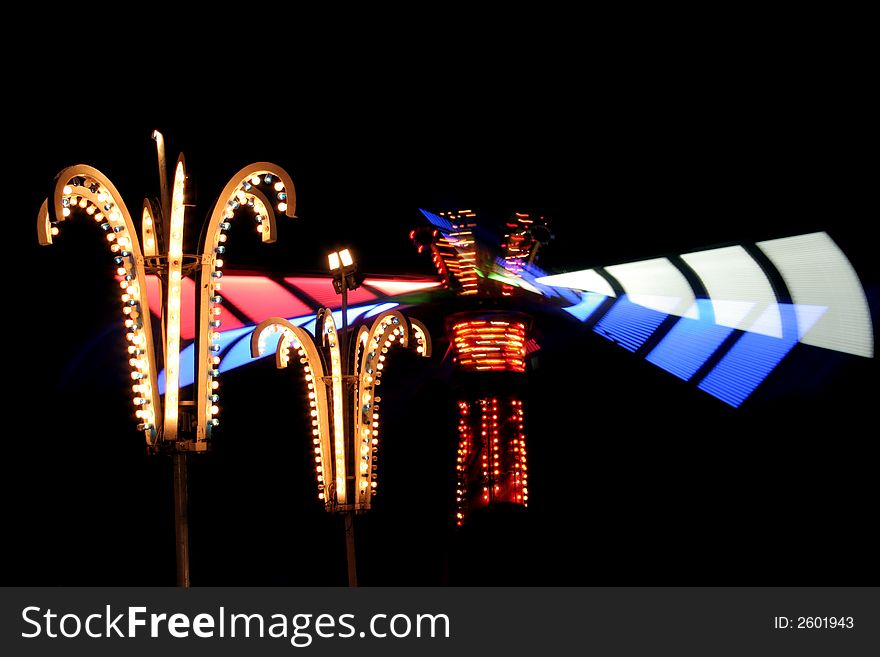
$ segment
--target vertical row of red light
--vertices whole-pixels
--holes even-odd
[[[456,500],[456,525],[461,526],[466,516],[476,509],[496,503],[509,503],[528,506],[528,471],[522,402],[514,396],[501,402],[497,397],[474,400],[473,404],[479,406],[479,437],[475,441],[474,424],[476,417],[471,416],[471,403],[459,400],[459,441],[456,467],[457,475]]]
[[[516,502],[528,507],[528,474],[527,455],[524,428],[524,414],[521,400],[511,399],[511,417],[514,427],[510,451],[513,456],[514,475],[513,487]]]
[[[468,465],[470,456],[473,450],[473,443],[470,422],[470,405],[465,401],[459,401],[459,442],[456,466],[457,475],[456,506],[456,523],[459,527],[463,524],[464,514],[466,507],[466,496],[468,485]]]
[[[489,482],[491,493],[489,501],[494,501],[499,497],[500,491],[500,484],[502,472],[500,459],[501,451],[499,443],[498,402],[497,398],[490,398],[487,404],[490,408],[489,415],[490,420],[489,424],[491,428],[490,433],[490,440],[487,441],[492,465],[491,475],[488,480]]]
[[[482,500],[484,504],[488,504],[490,500],[489,485],[489,455],[487,447],[488,439],[488,411],[487,400],[483,399],[478,402],[481,408],[481,418],[480,447],[479,451],[481,460],[480,480],[482,484]]]

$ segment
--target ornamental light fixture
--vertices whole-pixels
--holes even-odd
[[[529,503],[529,487],[524,405],[522,400],[526,379],[528,355],[539,348],[532,336],[533,317],[517,308],[524,295],[549,296],[552,292],[535,284],[535,261],[539,248],[551,240],[552,235],[544,217],[517,212],[506,222],[503,238],[496,248],[480,240],[476,212],[466,209],[436,214],[421,210],[432,226],[414,230],[409,234],[419,253],[429,252],[445,287],[456,293],[458,311],[447,316],[446,326],[454,368],[453,385],[458,397],[458,445],[456,461],[456,526],[463,526],[471,514],[486,507],[503,504],[527,508]]]
[[[347,291],[360,285],[353,275],[355,266],[349,250],[329,254],[328,263],[339,283],[338,289],[342,297],[341,328],[337,329],[333,313],[326,307],[318,311],[314,339],[307,331],[280,317],[267,318],[257,326],[251,337],[251,355],[256,357],[266,353],[270,334],[279,334],[276,349],[276,367],[287,368],[292,358],[299,363],[306,383],[318,496],[327,511],[344,514],[349,586],[357,586],[353,526],[353,515],[368,511],[377,492],[377,456],[379,441],[379,404],[381,399],[377,394],[389,350],[395,346],[413,347],[421,357],[430,357],[432,340],[424,324],[392,309],[377,315],[370,327],[361,325],[352,348],[346,347],[347,321]]]
[[[41,245],[51,245],[66,220],[80,214],[93,219],[104,232],[120,286],[123,320],[131,373],[134,412],[150,453],[169,453],[173,456],[178,586],[189,587],[186,469],[186,454],[206,451],[212,431],[219,421],[219,328],[222,322],[221,298],[223,257],[232,220],[247,214],[265,244],[276,241],[276,212],[294,218],[296,196],[293,181],[280,166],[262,161],[241,168],[224,187],[201,231],[195,252],[183,250],[187,215],[193,215],[193,206],[187,203],[187,178],[183,154],[178,158],[170,191],[163,134],[154,130],[159,167],[160,199],[144,199],[141,214],[140,238],[129,209],[113,183],[100,171],[83,163],[69,167],[57,174],[52,196],[44,201],[38,213],[38,240]],[[184,311],[184,281],[192,275],[195,285],[195,384],[188,394],[180,389],[181,316]],[[152,324],[147,292],[147,274],[156,274],[160,282],[161,326],[157,332]],[[164,400],[160,390],[158,362],[164,362],[165,379]]]

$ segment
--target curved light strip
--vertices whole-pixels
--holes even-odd
[[[256,162],[240,169],[224,187],[213,210],[203,236],[200,258],[200,307],[202,315],[198,321],[196,368],[197,389],[196,393],[197,417],[197,441],[206,441],[216,420],[211,410],[217,406],[210,398],[217,397],[218,376],[215,338],[221,323],[221,298],[222,255],[225,251],[226,232],[231,226],[230,221],[239,209],[245,208],[253,212],[257,228],[263,242],[270,243],[276,240],[275,209],[289,217],[295,217],[296,195],[292,179],[283,168],[269,162]]]
[[[53,244],[53,234],[58,234],[58,228],[52,226],[52,222],[48,207],[48,199],[44,199],[38,212],[37,226],[38,242],[41,246],[47,246]]]
[[[596,293],[609,297],[617,297],[609,282],[593,269],[584,270],[553,275],[537,277],[535,281],[541,284],[556,287],[562,287]]]
[[[127,207],[115,186],[103,173],[91,166],[79,164],[64,169],[58,174],[52,196],[42,204],[37,217],[38,240],[41,245],[52,245],[52,238],[59,233],[59,224],[78,209],[98,222],[105,232],[123,292],[122,297],[126,337],[129,342],[128,350],[136,415],[140,421],[138,429],[143,430],[148,445],[153,445],[158,438],[157,421],[162,414],[147,292],[144,262],[136,230]]]
[[[281,369],[288,366],[290,358],[288,353],[290,348],[296,349],[302,366],[307,386],[318,487],[318,497],[329,511],[332,506],[330,496],[325,494],[325,483],[328,477],[332,480],[334,476],[330,432],[330,422],[328,410],[327,388],[324,382],[325,372],[322,359],[310,336],[306,331],[287,320],[279,317],[273,317],[263,321],[255,328],[250,337],[251,355],[255,358],[265,354],[267,333],[281,333],[276,350],[276,366]]]
[[[681,258],[693,269],[703,283],[711,300],[716,324],[735,329],[745,330],[778,338],[782,338],[782,322],[776,296],[764,272],[751,256],[740,245],[683,254]]]
[[[317,325],[324,345],[329,347],[331,372],[331,392],[333,419],[333,424],[335,500],[336,504],[343,505],[347,504],[346,477],[346,445],[344,427],[344,408],[342,366],[339,341],[332,313],[326,309],[320,309],[317,316]]]
[[[775,265],[787,285],[798,316],[798,336],[803,343],[869,358],[873,357],[874,345],[873,330],[869,307],[857,274],[849,261],[834,241],[824,231],[762,242],[756,244]],[[801,316],[806,312],[813,315],[809,307],[827,308],[810,328],[809,319]]]
[[[412,339],[415,343],[417,353],[423,357],[429,357],[431,352],[430,336],[425,326],[417,320],[409,320],[398,311],[385,311],[376,317],[369,331],[363,326],[357,335],[359,362],[356,367],[358,385],[356,390],[354,435],[357,448],[354,461],[357,465],[354,472],[355,482],[356,509],[369,509],[372,496],[376,493],[377,477],[373,470],[379,442],[379,399],[374,388],[380,384],[388,350],[396,344],[406,348]]]
[[[149,201],[145,198],[142,213],[142,237],[143,241],[144,255],[148,257],[156,256],[158,251],[157,238],[156,240],[155,227],[156,223],[154,219],[151,205]]]
[[[694,292],[684,276],[666,257],[605,267],[606,271],[619,281],[625,291],[630,302],[654,310],[668,314],[696,319],[698,316]]]

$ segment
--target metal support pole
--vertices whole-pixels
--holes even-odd
[[[346,549],[348,578],[348,587],[357,587],[356,554],[354,536],[354,510],[345,513],[344,518]],[[351,370],[347,348],[347,330],[348,326],[347,311],[348,274],[344,274],[342,282],[341,329],[339,337],[340,351],[345,375],[349,374]],[[348,414],[350,405],[347,401],[351,398],[349,392],[346,388],[343,397],[346,402],[343,417],[343,421],[345,428],[345,435],[348,439],[348,427],[349,421]],[[346,456],[352,460],[354,456],[350,454]],[[344,485],[348,485],[347,479]]]
[[[353,510],[344,514],[347,563],[348,567],[348,587],[358,587],[357,580],[356,557],[354,535],[354,519],[355,515]]]
[[[190,588],[188,525],[188,515],[187,470],[186,453],[173,453],[173,476],[175,520],[177,574],[177,587]]]

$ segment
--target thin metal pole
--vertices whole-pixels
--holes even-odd
[[[343,366],[347,368],[348,366],[348,361],[346,349],[346,340],[348,323],[347,318],[347,280],[348,276],[347,274],[343,276],[342,285],[341,313],[342,325],[342,329],[340,333],[340,352],[343,362]]]
[[[354,534],[354,519],[355,515],[353,510],[344,514],[346,549],[348,572],[348,587],[358,587],[357,580],[356,558]]]
[[[188,524],[187,462],[185,453],[174,453],[173,458],[173,476],[175,520],[177,572],[177,586],[184,588],[190,588],[189,557]]]
[[[354,536],[354,511],[344,513],[344,520],[347,562],[348,580],[349,587],[357,587],[356,554]],[[347,330],[348,326],[347,311],[348,274],[344,274],[342,282],[342,289],[341,310],[342,318],[340,336],[340,350],[345,374],[350,373],[349,356],[347,350]],[[349,404],[346,404],[342,422],[346,425],[345,434],[348,438],[347,428]],[[344,398],[347,402],[350,396],[346,388]],[[349,485],[346,479],[345,486]]]

